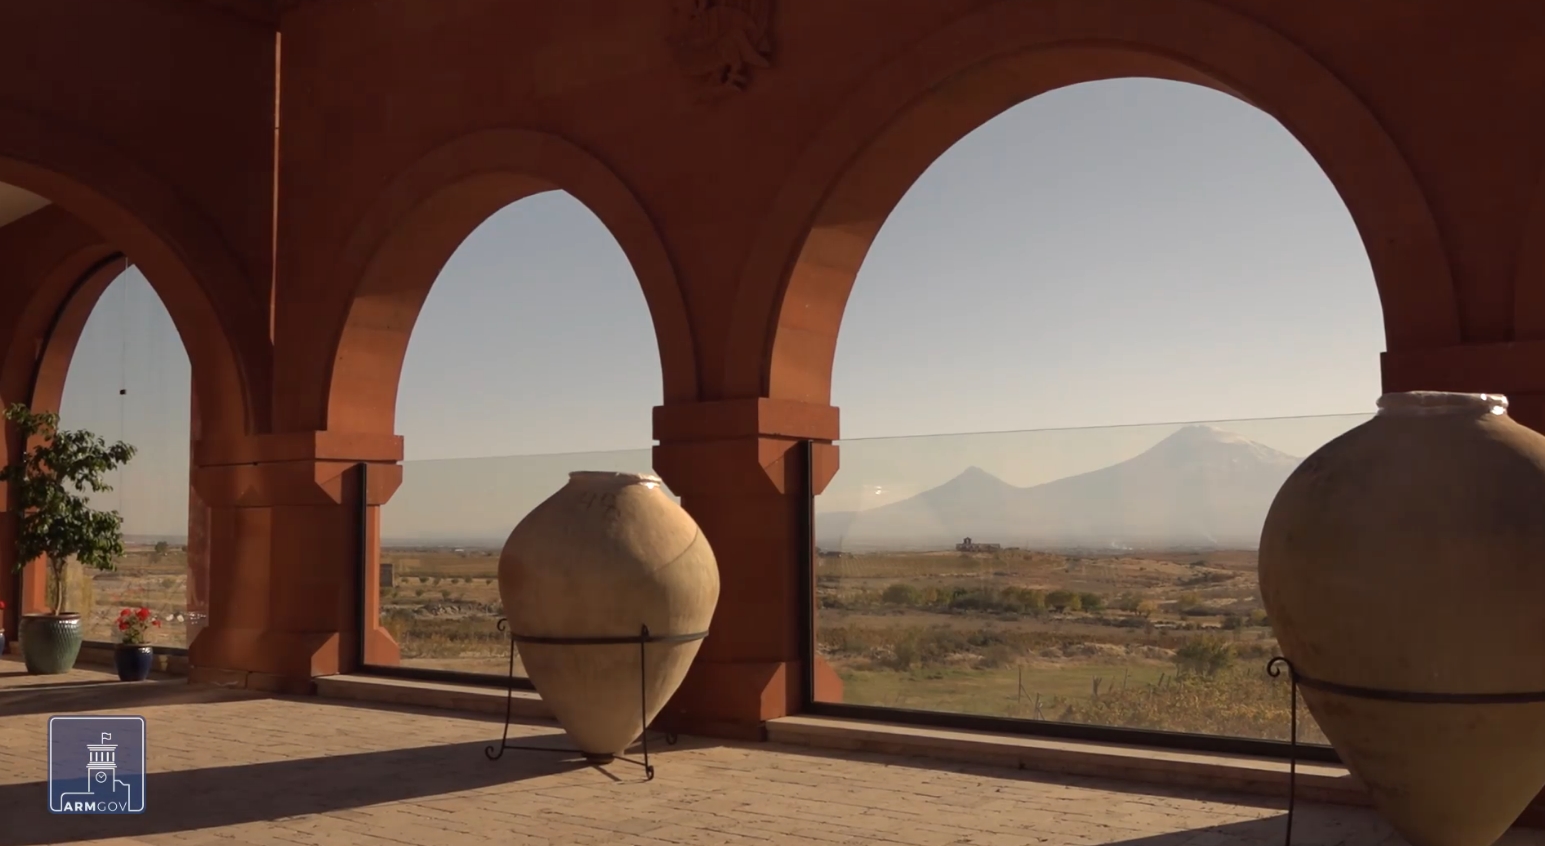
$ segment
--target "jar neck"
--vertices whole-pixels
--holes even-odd
[[[633,485],[639,485],[651,488],[663,488],[663,481],[657,475],[607,471],[572,471],[569,475],[569,485],[591,489],[617,489]]]
[[[1385,393],[1377,402],[1377,416],[1395,417],[1449,415],[1472,416],[1506,416],[1508,405],[1506,396],[1498,394],[1427,391]]]

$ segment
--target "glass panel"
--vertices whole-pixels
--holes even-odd
[[[502,611],[497,581],[499,555],[507,535],[526,514],[566,483],[569,471],[594,470],[652,473],[651,449],[610,452],[411,461],[405,462],[403,484],[382,510],[379,592],[381,625],[389,631],[401,649],[400,666],[503,676],[508,672],[507,638],[495,628]],[[517,660],[516,675],[525,675]]]
[[[842,683],[817,685],[819,701],[1184,732],[1287,740],[1289,731],[1288,685],[1264,671],[1277,648],[1259,594],[1255,562],[1260,529],[1276,490],[1303,457],[1369,416],[1341,416],[843,441],[840,472],[816,502],[816,649]],[[1301,741],[1323,743],[1323,736],[1302,710]]]
[[[70,362],[60,407],[62,428],[91,430],[109,442],[121,440],[134,446],[138,452],[129,464],[106,475],[113,490],[89,497],[94,508],[116,510],[122,516],[125,551],[112,571],[83,570],[72,563],[68,569],[65,609],[82,613],[83,635],[88,641],[117,642],[122,638],[115,624],[122,609],[148,607],[162,622],[147,632],[147,643],[184,648],[189,641],[190,582],[187,551],[190,510],[190,439],[191,375],[188,359],[168,313],[145,277],[131,265],[103,290],[84,326]]]

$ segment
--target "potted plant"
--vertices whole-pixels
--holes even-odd
[[[123,552],[121,516],[117,512],[92,509],[87,495],[112,490],[103,480],[106,473],[127,463],[135,455],[135,448],[122,442],[109,445],[100,437],[87,431],[58,429],[58,414],[51,412],[34,412],[24,404],[14,404],[3,413],[25,445],[20,460],[0,470],[0,481],[8,483],[13,503],[21,513],[16,531],[17,570],[40,558],[46,563],[48,613],[23,615],[19,632],[26,670],[34,674],[66,673],[74,666],[82,641],[80,613],[65,611],[67,564],[72,557],[83,566],[110,571]]]
[[[119,679],[123,681],[141,681],[147,679],[153,664],[153,648],[145,641],[151,629],[162,624],[146,606],[137,609],[123,608],[116,624],[121,633],[121,640],[115,647],[115,664]]]

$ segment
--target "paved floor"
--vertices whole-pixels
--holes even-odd
[[[23,676],[15,661],[0,660],[0,846],[44,844],[417,844],[443,846],[478,843],[523,844],[910,844],[914,846],[1044,844],[1119,844],[1135,846],[1279,846],[1284,823],[1280,802],[1247,797],[1149,789],[1096,780],[1036,776],[1009,770],[853,754],[831,755],[773,745],[740,745],[690,740],[655,755],[657,780],[644,783],[640,769],[623,764],[595,770],[556,754],[509,752],[498,762],[485,759],[483,749],[499,733],[498,723],[452,715],[366,707],[313,699],[269,698],[172,683],[119,684],[88,670],[43,682]],[[63,816],[47,813],[45,740],[48,715],[58,713],[134,713],[147,718],[149,750],[148,810],[142,815]],[[1293,842],[1306,846],[1398,844],[1399,840],[1367,810],[1301,805]],[[534,724],[515,728],[530,743],[561,745],[562,737],[552,725]],[[1545,844],[1539,832],[1513,831],[1508,843]]]

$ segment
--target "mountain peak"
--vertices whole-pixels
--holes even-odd
[[[1161,441],[1160,445],[1166,444],[1185,445],[1221,444],[1242,444],[1251,442],[1241,436],[1206,424],[1190,424],[1182,427]]]

